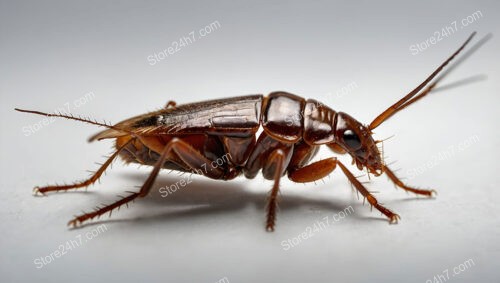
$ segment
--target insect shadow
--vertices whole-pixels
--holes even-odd
[[[158,177],[153,188],[148,196],[138,200],[129,208],[138,207],[150,207],[154,206],[174,208],[158,214],[142,215],[129,218],[116,219],[108,218],[86,223],[73,229],[79,229],[84,227],[106,223],[135,223],[143,225],[152,222],[178,221],[183,218],[205,217],[220,214],[225,216],[228,212],[242,210],[251,205],[260,210],[264,208],[268,197],[268,191],[251,191],[239,182],[218,182],[197,178],[192,178],[190,183],[167,195],[160,193],[160,188],[167,188],[183,179],[187,180],[186,175],[182,176],[163,175]],[[309,207],[315,210],[326,211],[329,215],[340,212],[350,205],[354,205],[350,202],[334,200],[334,192],[332,189],[332,199],[317,199],[296,195],[281,195],[280,208],[281,213],[290,213],[302,207]],[[144,180],[144,174],[126,173],[122,177],[140,185]],[[353,213],[348,216],[360,220],[367,220],[367,217],[356,213],[356,208]],[[387,221],[381,214],[381,217],[368,217],[371,221],[376,220]],[[255,182],[249,182],[249,186],[255,186]],[[143,213],[144,209],[138,209]]]

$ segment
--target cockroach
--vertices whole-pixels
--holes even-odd
[[[112,125],[63,113],[52,114],[30,110],[14,109],[23,112],[75,120],[107,128],[93,136],[89,140],[115,139],[116,150],[89,179],[71,184],[40,187],[35,187],[35,193],[45,193],[86,187],[96,182],[118,155],[126,162],[153,166],[152,171],[138,192],[134,192],[109,205],[98,207],[92,212],[82,214],[69,221],[68,225],[76,226],[107,213],[140,197],[145,197],[151,189],[161,168],[203,175],[211,179],[230,180],[242,175],[252,180],[262,169],[263,178],[274,181],[267,202],[266,229],[273,232],[275,225],[280,179],[286,174],[291,181],[301,183],[312,182],[326,177],[338,167],[362,196],[374,207],[388,218],[389,223],[396,223],[401,217],[381,204],[376,199],[342,162],[333,157],[311,162],[321,145],[325,145],[336,154],[350,154],[357,168],[377,176],[385,173],[396,186],[406,191],[425,196],[432,197],[436,191],[413,188],[403,183],[386,164],[377,145],[380,141],[374,140],[372,131],[398,112],[429,94],[437,84],[460,60],[443,72],[443,68],[459,54],[474,36],[475,32],[455,52],[418,86],[375,118],[369,125],[364,125],[346,113],[337,111],[313,99],[306,99],[284,91],[273,92],[268,95],[251,95],[178,105],[171,100],[160,110],[137,116]],[[222,156],[227,156],[227,161],[208,170],[206,164],[211,164]]]

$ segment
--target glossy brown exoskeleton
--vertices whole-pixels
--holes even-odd
[[[162,168],[201,174],[212,179],[231,180],[242,174],[248,178],[254,178],[261,170],[264,177],[274,182],[267,204],[266,230],[274,230],[280,179],[286,174],[291,181],[303,183],[315,181],[328,175],[338,166],[354,186],[370,204],[388,217],[390,223],[397,222],[399,215],[379,204],[375,198],[340,161],[333,157],[311,163],[320,146],[325,145],[336,153],[351,155],[357,168],[378,176],[384,173],[400,188],[420,195],[433,196],[433,190],[424,190],[412,188],[402,183],[384,162],[371,131],[396,113],[429,93],[446,73],[430,83],[433,78],[459,53],[472,38],[473,33],[462,46],[421,84],[411,92],[380,115],[367,127],[346,113],[336,111],[313,99],[305,99],[287,92],[273,92],[267,96],[253,95],[207,101],[176,106],[175,102],[169,102],[166,107],[160,110],[131,118],[112,126],[64,114],[49,114],[36,111],[16,109],[23,112],[68,118],[108,128],[94,136],[89,140],[116,139],[116,150],[94,175],[87,180],[70,185],[37,187],[36,192],[44,193],[85,187],[95,182],[116,157],[120,155],[126,162],[153,166],[153,170],[140,190],[112,204],[98,208],[93,212],[81,215],[70,221],[69,225],[76,225],[106,213],[137,198],[146,196],[152,187],[155,179]]]

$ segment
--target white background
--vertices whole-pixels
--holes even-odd
[[[500,254],[499,233],[499,89],[499,7],[496,1],[400,2],[336,4],[299,2],[275,3],[192,2],[184,4],[147,1],[136,2],[120,1],[73,3],[0,1],[0,121],[1,125],[0,272],[0,282],[213,282],[226,278],[230,282],[424,282],[449,269],[449,282],[498,282]],[[149,196],[82,229],[70,230],[65,225],[72,216],[99,204],[114,202],[117,194],[136,189],[146,179],[150,169],[116,163],[99,184],[84,190],[33,198],[30,191],[34,186],[82,180],[111,151],[112,141],[88,144],[85,139],[100,129],[72,121],[58,120],[28,134],[26,129],[44,118],[13,111],[14,107],[52,111],[70,104],[71,112],[114,122],[161,107],[169,100],[185,103],[214,98],[284,90],[309,98],[315,98],[366,123],[422,81],[476,29],[479,38],[492,31],[494,37],[444,81],[443,85],[481,74],[489,78],[428,96],[376,129],[377,140],[396,135],[384,143],[386,158],[414,186],[437,189],[439,196],[434,199],[417,198],[393,187],[386,177],[372,179],[368,186],[382,202],[403,217],[398,225],[389,225],[384,217],[358,200],[342,173],[336,172],[322,182],[303,185],[283,180],[276,232],[270,233],[264,231],[266,194],[273,184],[259,176],[255,180],[214,181],[201,178],[163,199],[157,189],[185,178],[163,171]],[[167,48],[175,41],[216,21],[221,25],[218,29],[152,66],[146,58]],[[282,243],[351,205],[355,212],[286,251]],[[34,259],[50,255],[60,246],[94,231],[103,223],[106,230],[38,270]],[[417,55],[410,54],[409,46],[425,40],[456,20],[460,29]],[[483,17],[462,29],[460,20],[480,10]],[[471,259],[475,264],[453,277],[453,268]],[[91,91],[95,95],[78,108],[73,103]],[[343,96],[336,91],[353,82],[358,86]],[[325,149],[319,157],[333,156]],[[351,158],[341,157],[348,164]]]

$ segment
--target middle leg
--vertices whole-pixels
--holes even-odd
[[[264,171],[270,170],[274,170],[274,183],[268,199],[267,206],[267,211],[266,230],[270,232],[274,230],[277,208],[277,201],[279,190],[279,186],[280,180],[284,172],[284,162],[286,159],[286,154],[282,149],[278,149],[273,151],[269,157],[270,163],[266,164],[268,168],[264,167]]]

